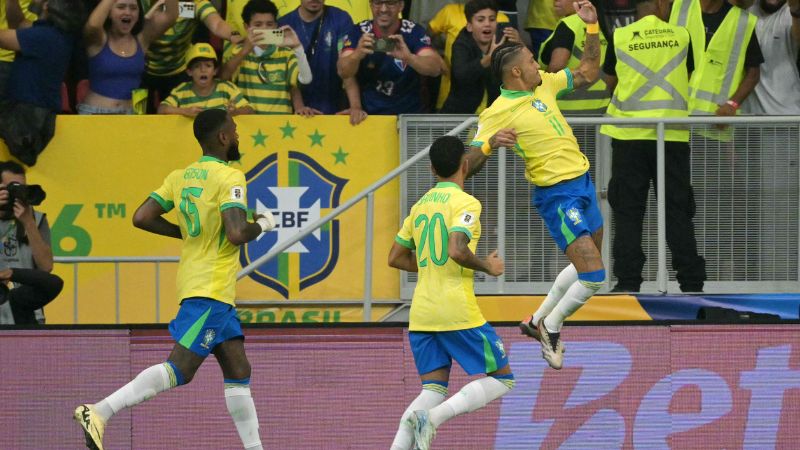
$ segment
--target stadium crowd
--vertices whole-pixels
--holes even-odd
[[[349,114],[354,125],[370,114],[441,113],[480,114],[499,94],[499,82],[492,78],[489,63],[494,49],[504,41],[525,42],[546,72],[577,67],[585,34],[570,0],[529,0],[525,20],[518,19],[515,1],[367,0],[348,2],[345,10],[320,0],[277,2],[265,0],[0,0],[0,113],[5,119],[1,135],[11,148],[34,142],[23,162],[30,165],[50,138],[55,113],[104,114],[160,113],[195,116],[201,109],[225,107],[238,114]],[[692,38],[693,69],[700,73],[705,59],[727,62],[739,72],[720,108],[693,108],[694,113],[735,114],[739,109],[760,114],[796,114],[800,109],[800,82],[798,78],[798,2],[794,0],[694,0],[682,16],[675,6],[668,22],[687,27]],[[637,0],[617,1],[594,0],[600,19],[604,68],[613,72],[616,61],[613,38],[616,29],[635,22]],[[574,93],[560,105],[566,114],[603,114],[612,94],[601,79],[595,85]],[[747,51],[728,58],[735,46]]]

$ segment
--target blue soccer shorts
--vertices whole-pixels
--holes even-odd
[[[479,327],[461,330],[438,332],[421,332],[413,331],[409,332],[410,345],[418,372],[421,375],[443,368],[450,368],[454,358],[467,374],[472,375],[491,373],[507,365],[508,359],[501,339],[490,324],[486,323]]]
[[[208,356],[216,345],[231,339],[244,338],[241,326],[235,307],[226,303],[203,297],[193,297],[182,300],[177,316],[169,324],[170,334],[177,343],[204,358]]]
[[[545,187],[536,186],[533,190],[533,204],[543,219],[550,234],[556,242],[562,252],[566,251],[567,246],[580,236],[593,234],[603,226],[603,221],[598,204],[595,187],[588,172],[577,178]]]

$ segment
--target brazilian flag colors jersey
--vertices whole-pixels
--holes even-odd
[[[292,50],[272,45],[268,45],[259,56],[254,52],[250,52],[244,59],[233,75],[233,80],[258,114],[292,114],[291,88],[298,86],[298,77],[299,71],[296,56]],[[227,45],[223,60],[226,63],[243,50],[243,44]]]
[[[186,69],[187,62],[185,57],[192,44],[192,39],[198,24],[217,12],[213,5],[207,0],[194,0],[195,18],[178,17],[173,26],[157,39],[151,43],[147,52],[146,65],[147,73],[159,76],[169,76],[178,74]],[[149,11],[158,0],[143,0],[139,2],[143,12]]]
[[[246,210],[246,185],[244,175],[241,171],[229,167],[225,162],[210,156],[204,156],[184,169],[175,170],[167,176],[162,185],[150,195],[166,212],[178,205],[177,215],[183,243],[177,277],[178,299],[182,300],[191,297],[206,297],[235,306],[235,290],[236,274],[239,268],[239,247],[227,240],[222,219],[222,211],[232,207]]]
[[[481,234],[480,216],[482,207],[479,201],[465,192],[455,183],[440,182],[423,196],[411,209],[395,239],[398,244],[415,251],[419,270],[417,284],[413,295],[408,330],[430,332],[462,330],[481,326],[486,322],[476,302],[473,285],[473,270],[462,267],[448,257],[449,233],[462,232],[470,239],[468,246],[474,254]]]
[[[526,178],[535,186],[550,186],[562,181],[576,178],[587,172],[589,168],[588,158],[580,151],[576,138],[557,106],[556,99],[573,90],[573,78],[569,68],[555,73],[540,72],[542,83],[532,91],[517,91],[501,89],[501,95],[485,110],[479,116],[478,129],[471,145],[480,147],[502,128],[515,128],[517,136],[517,143],[513,150],[526,161]]]

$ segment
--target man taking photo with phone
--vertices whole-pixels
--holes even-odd
[[[437,52],[431,46],[431,40],[422,27],[409,20],[398,18],[405,2],[398,0],[370,0],[373,20],[367,20],[355,25],[345,37],[344,46],[338,61],[338,72],[343,80],[350,105],[350,112],[362,110],[370,114],[393,115],[423,112],[423,104],[420,92],[420,76],[439,76],[443,63]]]

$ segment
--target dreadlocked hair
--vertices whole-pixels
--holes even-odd
[[[503,77],[503,72],[506,65],[511,60],[510,56],[515,54],[524,48],[523,43],[513,42],[506,42],[496,48],[492,55],[491,62],[492,73],[498,82],[502,83]]]

